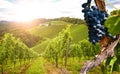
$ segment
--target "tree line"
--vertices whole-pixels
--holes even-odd
[[[58,21],[64,21],[70,23],[79,25],[82,24],[86,24],[85,21],[79,18],[75,18],[67,17],[62,17],[58,18],[52,19],[48,19],[49,21],[54,20],[58,20],[56,21],[60,20]]]

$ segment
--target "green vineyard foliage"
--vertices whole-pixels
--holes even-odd
[[[120,34],[120,10],[116,10],[116,14],[113,14],[106,20],[105,25],[108,29],[109,32],[113,35],[115,35]],[[113,12],[115,12],[114,10]],[[112,13],[112,12],[111,11],[111,13]]]

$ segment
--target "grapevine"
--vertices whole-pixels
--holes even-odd
[[[93,44],[97,44],[95,43],[100,42],[101,48],[100,47],[100,52],[95,56],[93,60],[90,60],[85,63],[82,68],[80,74],[86,74],[88,71],[89,70],[96,66],[97,66],[101,63],[106,60],[106,59],[110,61],[111,63],[112,61],[112,64],[112,66],[110,62],[108,65],[104,65],[106,66],[106,72],[108,68],[107,68],[109,65],[109,70],[107,71],[111,74],[114,69],[113,70],[113,66],[115,66],[115,65],[117,61],[116,62],[116,57],[114,56],[116,53],[114,49],[118,46],[119,46],[120,34],[118,34],[114,36],[113,36],[109,33],[107,28],[104,25],[104,24],[106,20],[109,16],[107,12],[105,7],[105,3],[104,0],[95,0],[96,6],[90,6],[91,0],[88,0],[87,3],[82,4],[83,9],[82,11],[84,14],[84,20],[86,21],[88,28],[89,31],[88,32],[89,41],[93,43]],[[111,57],[110,58],[112,57],[112,59],[110,60],[107,58]],[[104,62],[107,63],[107,62],[108,61]],[[114,63],[113,61],[115,61]]]
[[[106,36],[111,38],[112,39],[116,38],[115,37],[111,35],[108,31],[106,27],[104,27],[104,23],[107,18],[108,18],[109,14],[105,11],[100,11],[98,7],[96,6],[90,6],[91,0],[88,0],[87,3],[82,4],[83,10],[82,11],[84,14],[84,19],[86,22],[88,26],[88,30],[90,30],[88,32],[89,36],[88,34],[89,40],[89,41],[93,43],[94,44],[95,44],[101,40],[102,40],[103,37]]]

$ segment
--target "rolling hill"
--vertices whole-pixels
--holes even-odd
[[[72,40],[73,42],[77,42],[84,39],[87,39],[87,34],[88,36],[87,31],[88,33],[87,26],[82,24],[80,25],[74,25],[66,22],[60,21],[51,21],[49,26],[38,26],[34,28],[33,28],[30,30],[29,31],[31,34],[42,37],[48,40],[41,42],[43,43],[40,43],[37,45],[31,48],[34,50],[35,50],[35,51],[40,53],[43,52],[50,40],[51,39],[58,35],[58,33],[62,31],[62,30],[66,28],[66,25],[69,25],[67,24],[71,25],[71,30]]]

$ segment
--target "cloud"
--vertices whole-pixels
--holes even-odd
[[[120,9],[120,0],[106,0],[106,6],[109,12],[114,11],[112,10]]]
[[[0,19],[4,19],[2,18],[9,20],[13,20],[17,19],[19,20],[23,18],[24,17],[28,17],[29,19],[31,18],[35,19],[33,18],[55,18],[65,16],[80,18],[83,18],[83,13],[81,12],[82,8],[81,5],[88,0],[0,0]],[[115,7],[119,7],[120,9],[120,4],[116,4],[114,3],[114,5]],[[109,10],[115,9],[114,8],[110,8],[110,5],[107,5]],[[115,1],[110,0],[107,0],[108,3],[108,1],[112,3],[113,2]],[[119,2],[120,2],[119,0],[114,0]],[[93,3],[92,1],[92,5],[94,5]]]
[[[3,7],[0,7],[5,9],[5,11],[0,11],[1,14],[3,14],[2,17],[9,19],[17,19],[14,17],[18,16],[17,17],[19,16],[20,19],[20,14],[22,19],[22,14],[26,14],[27,16],[27,13],[32,11],[32,12],[36,14],[33,15],[29,15],[32,16],[35,18],[40,18],[38,17],[42,18],[40,17],[44,18],[42,17],[49,18],[53,18],[65,16],[76,17],[80,18],[84,17],[80,15],[82,14],[81,12],[81,8],[82,10],[81,5],[82,3],[86,1],[81,0],[83,1],[77,0],[17,0],[13,2],[13,0],[0,0],[0,2],[2,6]],[[25,10],[22,12],[20,11]]]
[[[9,2],[4,0],[0,0],[0,8],[8,8],[13,6],[13,4]]]

